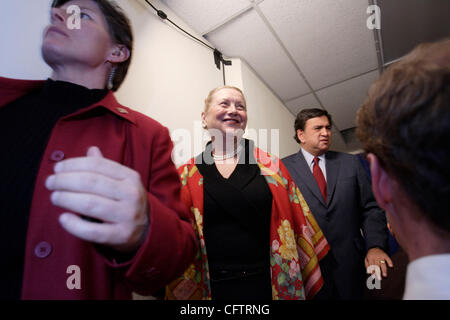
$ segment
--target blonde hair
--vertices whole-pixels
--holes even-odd
[[[218,87],[210,91],[206,99],[205,100],[205,105],[204,112],[206,113],[208,110],[212,101],[212,99],[215,93],[223,89],[232,89],[238,91],[242,96],[244,100],[245,106],[246,104],[246,100],[244,95],[241,89],[238,88],[233,86],[229,86],[225,85],[225,86]]]

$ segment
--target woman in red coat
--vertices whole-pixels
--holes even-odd
[[[152,294],[182,272],[192,260],[195,252],[196,242],[188,211],[180,199],[180,184],[176,170],[171,160],[172,143],[167,129],[154,120],[119,104],[111,91],[117,90],[126,75],[132,51],[132,34],[128,20],[118,7],[105,0],[53,0],[51,12],[51,25],[43,32],[42,57],[54,71],[48,81],[29,81],[0,78],[0,177],[1,249],[3,254],[0,264],[0,299],[129,299],[134,291],[143,294]]]

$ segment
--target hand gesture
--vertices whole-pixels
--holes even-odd
[[[55,205],[81,215],[65,212],[59,218],[59,222],[66,231],[81,239],[95,243],[111,247],[116,250],[125,253],[130,253],[138,249],[145,239],[149,226],[147,193],[142,184],[139,174],[135,171],[116,162],[103,157],[101,151],[96,147],[90,147],[86,157],[67,159],[56,164],[54,170],[55,174],[48,177],[45,184],[48,189],[52,191],[51,196],[51,202]]]

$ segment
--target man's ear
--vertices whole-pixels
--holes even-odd
[[[108,57],[107,61],[112,62],[110,63],[118,64],[123,62],[129,59],[130,55],[130,51],[126,46],[122,45],[114,45]]]
[[[304,141],[304,137],[303,135],[304,131],[300,129],[297,129],[296,131],[297,137],[302,144]]]
[[[394,181],[388,174],[382,166],[379,160],[375,154],[369,153],[367,158],[370,163],[370,168],[372,180],[372,189],[375,197],[379,205],[386,211],[391,212],[392,210],[392,202],[394,189],[393,187]]]

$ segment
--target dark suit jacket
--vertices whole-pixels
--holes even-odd
[[[365,272],[364,259],[368,248],[379,247],[386,251],[387,247],[388,234],[386,218],[384,213],[377,204],[373,195],[369,179],[357,157],[353,155],[329,151],[326,155],[327,199],[326,205],[317,183],[301,151],[288,157],[282,160],[302,193],[331,247],[331,257],[333,261],[328,261],[323,270],[325,281],[336,288],[338,296],[332,296],[336,298],[347,299],[361,299],[367,277]],[[364,237],[360,235],[362,230]]]

